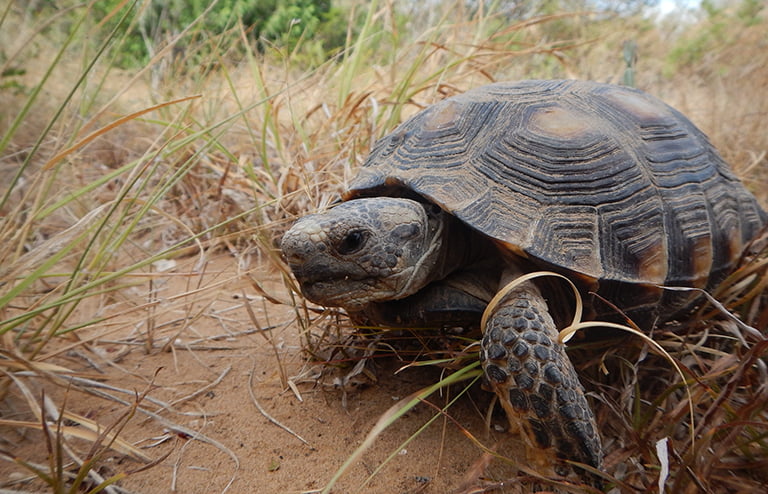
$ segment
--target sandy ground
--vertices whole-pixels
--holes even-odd
[[[150,389],[141,407],[160,416],[160,420],[137,412],[120,436],[154,459],[169,455],[156,466],[127,477],[118,485],[136,493],[210,493],[225,492],[292,493],[320,491],[360,444],[382,415],[400,399],[439,380],[438,368],[412,368],[396,374],[402,363],[388,358],[369,363],[372,380],[344,389],[317,382],[316,375],[322,368],[309,364],[300,342],[298,326],[291,308],[266,302],[244,275],[237,275],[235,258],[222,254],[210,262],[201,285],[211,287],[186,298],[174,299],[174,295],[190,291],[190,277],[177,276],[189,268],[181,266],[154,280],[158,303],[142,317],[132,315],[105,323],[104,327],[78,332],[79,338],[98,337],[100,342],[62,354],[56,361],[110,386],[138,392]],[[450,420],[441,416],[419,434],[413,434],[437,413],[431,406],[419,405],[386,430],[335,486],[333,492],[408,493],[470,492],[468,486],[489,485],[514,477],[514,470],[497,460],[491,462],[464,430],[486,445],[508,453],[521,450],[505,431],[504,415],[494,415],[489,429],[484,423],[490,395],[477,386],[450,408]],[[72,390],[66,395],[67,409],[106,425],[115,421],[128,407]],[[2,449],[12,449],[15,454],[45,463],[45,446],[38,432],[3,430]],[[0,462],[0,487],[34,492],[45,488],[35,483],[7,483],[27,475],[23,468],[8,462]],[[112,451],[98,465],[102,475],[140,468],[142,464]],[[249,272],[272,296],[289,301],[287,290],[273,275],[257,270]],[[143,285],[130,289],[121,303],[81,309],[117,313],[129,302],[136,304],[146,293]],[[35,381],[31,385],[37,394],[43,387],[59,406],[65,399],[64,387]],[[257,332],[242,301],[246,295],[260,327],[273,329]],[[154,348],[146,351],[146,325],[153,324]],[[5,402],[23,414],[24,405],[12,395]],[[294,390],[282,385],[280,368],[295,385]],[[84,455],[88,446],[80,440],[69,441]],[[432,402],[441,406],[451,397],[434,395]],[[176,342],[169,351],[161,349],[169,337]],[[166,409],[148,398],[172,404]],[[513,486],[493,492],[518,492]],[[262,411],[293,433],[271,422]],[[110,393],[130,401],[130,394]]]

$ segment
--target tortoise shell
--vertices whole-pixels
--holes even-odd
[[[576,275],[604,288],[615,284],[617,293],[625,285],[711,287],[731,271],[745,247],[767,221],[764,212],[699,129],[677,111],[640,90],[605,84],[577,81],[526,81],[487,85],[444,100],[415,115],[377,143],[343,199],[381,195],[414,195],[436,204],[497,243],[502,251],[532,260],[540,266]]]

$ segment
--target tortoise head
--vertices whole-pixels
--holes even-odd
[[[343,307],[348,310],[359,310],[369,303],[403,298],[417,292],[431,280],[442,249],[442,233],[445,213],[435,207],[407,199],[383,197],[350,200],[322,213],[306,216],[297,221],[282,239],[281,249],[306,298],[321,305]]]

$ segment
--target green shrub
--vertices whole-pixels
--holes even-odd
[[[132,20],[123,34],[122,48],[117,64],[125,68],[143,66],[162,48],[173,42],[175,54],[184,53],[189,47],[217,37],[242,24],[250,41],[262,50],[264,43],[291,51],[300,46],[326,57],[344,44],[346,28],[338,29],[345,20],[345,14],[339,9],[333,7],[330,0],[137,0],[127,3],[124,8],[134,9]],[[99,0],[92,5],[94,17],[115,24],[118,16],[113,13],[125,0]],[[178,40],[174,39],[192,25],[196,27]]]

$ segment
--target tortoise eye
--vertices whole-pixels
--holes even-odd
[[[356,230],[351,232],[350,232],[337,244],[336,249],[339,254],[346,255],[352,254],[360,250],[366,242],[368,236],[364,231]]]

